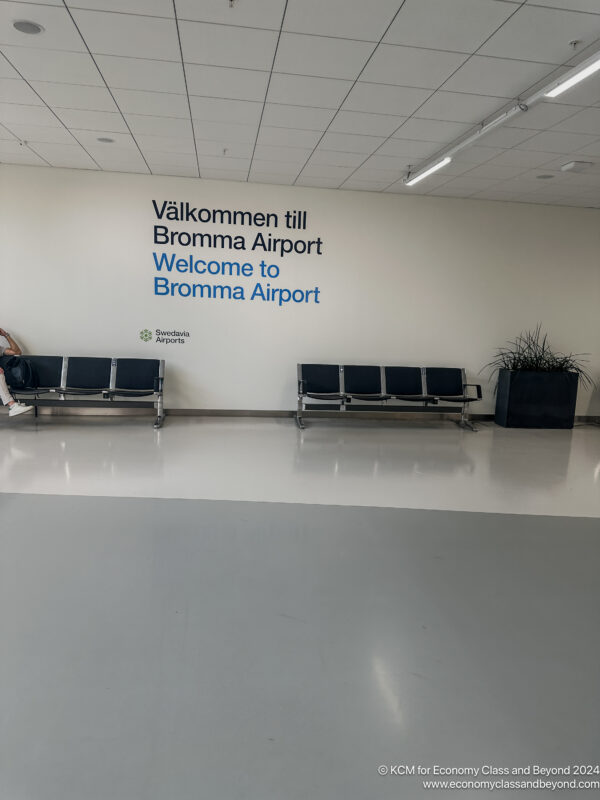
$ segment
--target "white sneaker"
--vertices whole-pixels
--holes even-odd
[[[9,412],[9,416],[13,417],[33,410],[33,406],[24,404],[20,402],[16,402],[10,407]]]

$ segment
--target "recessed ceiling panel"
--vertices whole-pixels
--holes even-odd
[[[289,0],[283,27],[285,31],[322,35],[375,42],[381,38],[397,13],[400,4],[398,0],[371,0],[367,2],[350,2],[343,0]]]
[[[499,2],[495,0],[454,0],[450,3],[446,0],[406,0],[384,39],[386,43],[397,44],[465,53],[473,53],[516,11],[512,4]]]

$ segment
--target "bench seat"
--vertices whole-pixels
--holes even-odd
[[[464,368],[337,364],[297,364],[298,402],[296,414],[296,422],[300,428],[304,428],[303,415],[312,411],[343,411],[349,413],[361,411],[396,412],[409,410],[442,413],[455,412],[461,415],[458,424],[474,430],[468,414],[469,404],[482,398],[481,385],[467,383]],[[307,400],[330,401],[322,404],[308,403]],[[469,388],[477,390],[475,395],[467,393]],[[443,404],[458,404],[458,409]],[[398,403],[410,403],[406,407]]]

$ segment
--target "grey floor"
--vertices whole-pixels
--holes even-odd
[[[2,530],[0,537],[0,797],[4,800],[275,800],[456,797],[456,791],[426,791],[417,776],[378,775],[379,765],[516,766],[599,762],[600,630],[600,529],[596,519],[238,502],[18,495],[0,495]],[[523,790],[518,797],[547,796]]]

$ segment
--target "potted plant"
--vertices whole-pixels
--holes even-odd
[[[491,368],[493,374],[498,373],[496,396],[495,423],[505,427],[548,428],[573,428],[574,421],[578,382],[591,387],[594,383],[590,375],[585,369],[580,354],[565,354],[551,350],[546,333],[542,334],[541,325],[537,324],[535,329],[521,333],[515,340],[498,349],[495,358],[485,366]]]

